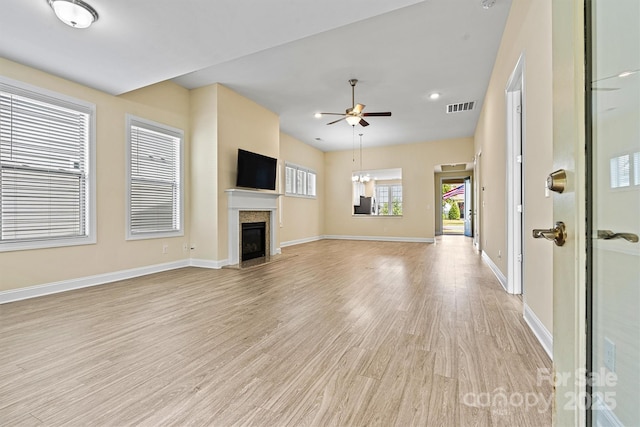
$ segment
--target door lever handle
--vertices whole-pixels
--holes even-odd
[[[534,229],[532,232],[534,238],[544,238],[548,240],[553,241],[558,246],[563,246],[566,240],[567,235],[565,225],[563,222],[559,221],[555,223],[555,227],[551,229]]]
[[[617,239],[621,238],[633,243],[637,243],[639,240],[638,235],[631,233],[615,233],[610,230],[597,230],[597,238],[599,239],[610,240]]]

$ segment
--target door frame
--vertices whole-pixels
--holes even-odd
[[[586,370],[586,220],[586,192],[585,119],[586,115],[585,96],[585,4],[585,0],[552,1],[553,147],[553,170],[565,169],[568,175],[567,186],[564,193],[553,193],[553,221],[563,221],[567,228],[567,241],[563,247],[553,247],[553,360],[556,379],[562,376],[568,380],[555,381],[554,425],[585,425],[587,421],[584,400],[586,391],[584,374]]]
[[[473,218],[473,245],[478,252],[482,250],[480,235],[480,231],[482,228],[480,223],[481,219],[482,195],[484,188],[480,186],[481,161],[482,153],[481,149],[474,157],[474,162],[473,175],[475,179],[472,181],[472,185],[474,194],[472,218]]]
[[[523,294],[523,271],[524,251],[523,238],[524,216],[523,202],[524,198],[523,190],[524,186],[524,160],[522,155],[524,151],[525,137],[525,117],[524,113],[525,97],[525,56],[522,52],[507,83],[505,91],[506,111],[506,134],[507,138],[506,149],[507,175],[506,179],[507,203],[507,291],[512,294]]]
[[[436,228],[440,227],[439,228],[439,233],[436,232],[436,235],[444,235],[443,215],[442,198],[443,195],[442,190],[443,181],[456,180],[460,180],[462,184],[466,178],[470,178],[473,185],[474,179],[474,175],[473,171],[466,170],[464,171],[459,171],[460,175],[442,176],[439,177],[439,182],[438,189],[436,192],[436,202],[438,206],[437,221]],[[473,215],[471,219],[472,223],[471,226],[473,230],[474,224],[474,220]]]

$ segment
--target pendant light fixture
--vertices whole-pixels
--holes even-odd
[[[89,5],[81,0],[47,0],[57,17],[63,22],[68,25],[75,28],[87,28],[94,22],[98,20],[98,13]]]
[[[359,134],[360,140],[360,170],[358,175],[356,175],[352,176],[352,180],[355,182],[360,182],[365,183],[367,182],[371,179],[369,175],[365,175],[363,174],[362,163],[362,138],[363,134],[361,133]]]

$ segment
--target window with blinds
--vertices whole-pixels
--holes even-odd
[[[177,235],[183,235],[182,218],[182,183],[181,166],[183,131],[138,118],[128,115],[128,151],[129,155],[128,170],[128,238],[146,238]]]
[[[16,82],[2,79],[0,83],[0,250],[10,250],[90,243],[96,242],[91,224],[93,176],[90,152],[93,148],[93,127],[94,106],[89,104]]]
[[[316,197],[316,173],[312,170],[290,163],[285,163],[285,195],[300,196],[314,198]]]

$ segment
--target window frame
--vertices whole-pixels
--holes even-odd
[[[63,237],[39,238],[11,241],[0,241],[0,252],[51,248],[95,244],[97,240],[96,201],[96,108],[95,104],[53,91],[6,77],[0,75],[0,90],[36,101],[76,111],[87,115],[86,164],[85,174],[87,182],[86,187],[87,193],[83,200],[85,212],[84,224],[85,228],[85,235],[74,237]]]
[[[306,198],[311,199],[317,199],[317,173],[312,169],[308,168],[289,162],[285,162],[285,176],[284,178],[285,182],[283,187],[285,190],[285,196]],[[289,170],[293,171],[292,188],[293,191],[288,191],[287,184]],[[310,188],[313,183],[313,192]],[[299,179],[303,181],[300,186]],[[302,179],[300,174],[304,175]]]
[[[130,114],[127,114],[125,119],[126,123],[125,129],[126,133],[126,181],[125,226],[126,240],[140,240],[184,236],[184,207],[185,191],[184,168],[184,147],[185,143],[183,130]],[[179,139],[179,142],[177,167],[179,168],[178,175],[178,193],[177,214],[179,217],[177,221],[177,229],[169,231],[137,232],[132,232],[131,204],[132,164],[131,148],[132,126],[143,128],[148,130],[165,134]]]
[[[377,183],[375,188],[376,202],[376,211],[377,211],[376,215],[380,216],[399,217],[403,216],[404,210],[404,197],[403,188],[402,184],[385,184],[377,185]],[[392,212],[393,210],[394,190],[399,190],[401,195],[400,200],[400,204],[402,213],[398,215],[394,215]],[[388,205],[387,209],[388,213],[384,214],[380,213],[382,211],[381,206],[382,201],[380,201],[386,197],[381,197],[383,189],[388,199]]]

